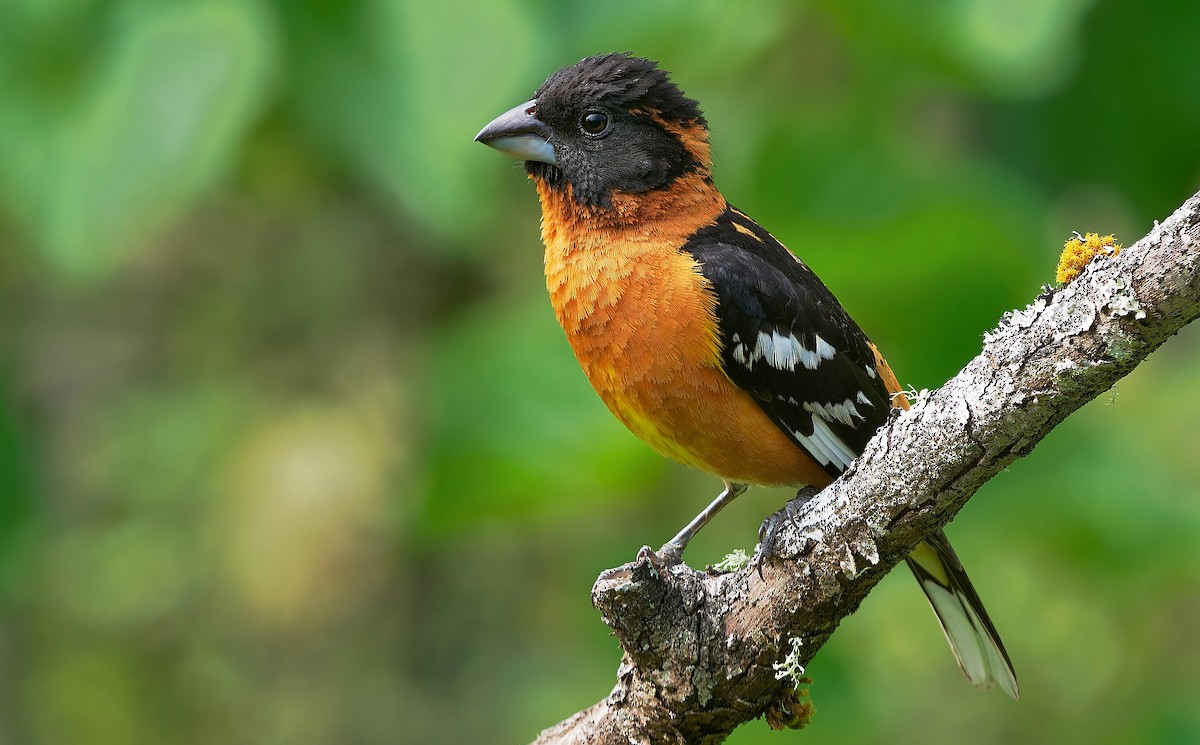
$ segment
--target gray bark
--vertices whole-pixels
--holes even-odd
[[[660,573],[646,558],[605,573],[593,588],[593,603],[625,649],[613,691],[599,702],[540,734],[537,743],[718,743],[740,724],[763,715],[791,691],[792,681],[776,679],[773,664],[789,653],[791,637],[802,639],[799,662],[806,664],[877,582],[925,536],[948,523],[980,486],[1033,447],[1070,414],[1114,384],[1200,313],[1200,192],[1143,238],[1114,257],[1095,259],[1079,278],[1064,288],[1046,291],[1025,309],[1008,313],[985,338],[982,352],[942,388],[918,398],[911,409],[893,416],[843,477],[807,501],[778,532],[779,555],[754,566],[723,574],[705,574],[681,565]]]

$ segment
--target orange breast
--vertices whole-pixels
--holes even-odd
[[[543,196],[543,234],[546,244],[546,278],[552,305],[585,374],[609,409],[636,435],[664,455],[732,481],[771,485],[827,484],[830,478],[774,425],[749,395],[732,383],[721,368],[714,295],[690,255],[675,249],[700,225],[664,224],[660,221],[635,220],[636,229],[613,225],[580,224],[569,216],[556,217],[553,191],[548,211],[546,189],[539,189]],[[725,206],[721,203],[706,205],[713,220]]]

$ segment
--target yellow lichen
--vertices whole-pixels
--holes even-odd
[[[1082,236],[1076,233],[1065,242],[1057,269],[1056,280],[1060,285],[1072,282],[1097,255],[1115,256],[1122,247],[1116,243],[1113,235],[1100,236],[1094,232]]]

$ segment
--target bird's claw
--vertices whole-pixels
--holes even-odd
[[[659,573],[665,575],[673,567],[682,563],[682,551],[675,544],[668,542],[656,552],[648,546],[644,546],[638,551],[637,562],[647,561]]]
[[[818,490],[812,487],[805,487],[797,492],[796,497],[790,500],[781,508],[766,518],[760,527],[758,535],[759,543],[753,562],[761,580],[763,563],[768,559],[777,557],[779,548],[778,539],[780,528],[796,519],[803,511],[810,499],[817,494]]]
[[[682,563],[681,552],[677,546],[670,542],[656,552],[648,546],[643,546],[638,552],[635,562],[604,570],[598,577],[593,586],[593,598],[601,586],[627,582],[631,580],[638,566],[643,563],[647,563],[659,576],[665,578],[669,575],[671,568]]]

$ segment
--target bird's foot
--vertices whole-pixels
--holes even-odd
[[[647,561],[661,574],[665,574],[673,567],[683,563],[682,555],[683,547],[678,545],[675,541],[670,541],[662,546],[657,552],[653,550],[648,546],[644,546],[638,551],[637,562]]]
[[[639,566],[647,563],[660,577],[667,578],[673,568],[682,564],[682,548],[673,541],[666,543],[656,552],[648,546],[644,546],[639,550],[634,562],[618,567],[604,571],[597,580],[597,584],[618,579],[622,580],[630,578]]]
[[[778,542],[779,532],[782,527],[796,519],[804,510],[808,502],[820,491],[812,487],[805,487],[798,491],[796,497],[791,500],[782,508],[769,516],[761,525],[758,533],[759,543],[753,561],[761,578],[763,562],[768,559],[777,557],[781,547]]]
[[[637,567],[644,562],[649,564],[652,569],[660,576],[666,578],[672,568],[683,563],[682,558],[682,548],[673,541],[666,544],[656,552],[648,546],[643,546],[639,551],[634,562],[604,570],[598,577],[593,587],[593,595],[600,586],[629,581]]]

